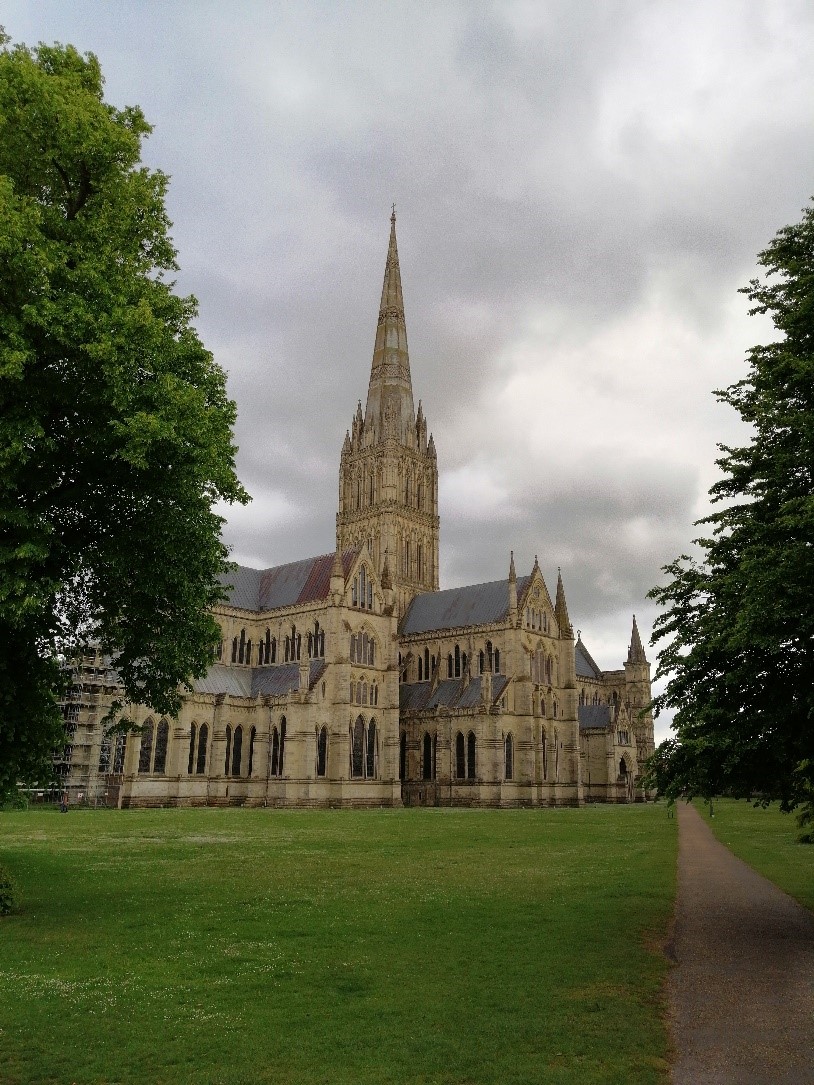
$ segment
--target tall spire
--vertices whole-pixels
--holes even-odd
[[[555,608],[555,613],[561,636],[567,636],[572,635],[572,629],[568,613],[563,583],[561,575],[561,571],[558,567],[558,573]]]
[[[631,637],[628,653],[628,663],[647,663],[647,661],[638,630],[635,614],[634,613]]]
[[[415,429],[415,416],[396,235],[395,207],[392,214],[390,234],[364,421],[366,430],[373,426],[378,441],[391,437],[405,443],[408,429]]]

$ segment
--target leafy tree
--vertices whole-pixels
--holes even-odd
[[[167,176],[140,165],[141,141],[151,130],[139,108],[116,109],[103,99],[103,78],[97,58],[68,46],[13,47],[0,32],[0,791],[47,772],[52,747],[65,735],[56,702],[60,686],[60,660],[92,639],[111,655],[128,699],[170,714],[180,707],[180,684],[205,671],[220,632],[209,610],[221,595],[220,580],[227,556],[213,502],[249,500],[235,475],[232,431],[236,407],[226,396],[224,375],[193,329],[196,300],[176,296],[166,275],[178,269],[164,204]]]
[[[673,707],[676,737],[659,746],[650,770],[657,788],[671,797],[683,792],[709,797],[722,792],[780,800],[785,810],[803,804],[804,822],[811,817],[814,788],[814,209],[808,207],[801,222],[782,229],[758,259],[767,272],[743,290],[753,304],[750,314],[769,314],[780,336],[776,342],[750,349],[748,376],[716,396],[736,409],[752,429],[752,442],[744,447],[722,447],[718,464],[724,475],[709,492],[720,508],[699,523],[707,533],[696,541],[704,553],[701,562],[683,555],[664,569],[671,581],[649,594],[665,608],[655,623],[654,641],[664,640],[656,676],[668,678],[665,692],[655,699],[656,708]]]

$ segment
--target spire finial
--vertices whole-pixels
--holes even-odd
[[[394,201],[392,207],[392,211],[390,220],[393,225],[395,225],[396,219],[396,206]]]

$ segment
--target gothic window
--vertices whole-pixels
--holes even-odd
[[[411,477],[408,472],[405,482],[405,503],[408,507],[411,503]]]
[[[558,707],[556,699],[553,702],[553,718],[557,718],[558,712]]]
[[[271,743],[271,760],[270,775],[275,777],[279,775],[280,745],[278,728],[275,725],[272,730]]]
[[[313,634],[309,631],[307,638],[307,646],[308,658],[313,658],[315,653],[314,652]]]
[[[243,731],[241,726],[237,726],[234,731],[231,771],[233,776],[241,776],[242,746]]]
[[[378,699],[379,689],[377,683],[373,683],[371,686],[371,693],[370,702],[372,706],[378,706]]]
[[[290,658],[290,651],[291,647],[290,642],[290,637],[286,634],[284,641],[284,658],[285,662],[289,662]]]
[[[464,779],[466,772],[465,741],[463,733],[459,731],[456,736],[456,770],[455,774],[457,779]]]
[[[411,563],[411,545],[408,539],[404,544],[404,567],[403,571],[405,576],[409,578],[410,577]]]
[[[429,649],[425,647],[424,654],[424,666],[425,680],[430,680],[432,676],[432,673],[430,669],[430,658]]]
[[[402,731],[400,734],[399,751],[399,777],[402,781],[406,779],[407,751],[407,739],[406,732]]]
[[[351,776],[357,778],[362,778],[364,774],[365,748],[364,720],[360,714],[357,718],[351,730]]]
[[[248,760],[247,776],[251,776],[253,772],[253,766],[254,752],[256,737],[256,727],[252,726],[250,733],[250,738]]]
[[[280,722],[279,764],[279,775],[282,776],[284,771],[284,760],[286,733],[286,719],[283,715]]]
[[[542,744],[542,759],[543,779],[546,780],[548,776],[546,732],[543,727],[541,740]]]
[[[246,642],[245,629],[241,629],[239,641],[238,656],[238,663],[243,664],[245,660],[245,652]]]
[[[423,737],[422,760],[422,778],[430,781],[433,777],[433,746],[432,737],[429,732],[425,732]]]
[[[356,482],[356,508],[360,509],[362,505],[362,482],[361,475],[358,475]]]
[[[234,637],[232,644],[232,649],[231,662],[236,664],[238,653],[238,638]]]
[[[216,656],[217,660],[222,661],[223,655],[223,641],[219,639],[216,649]]]
[[[470,731],[467,737],[467,778],[473,781],[476,777],[476,738],[474,732]]]
[[[319,646],[318,653],[320,658],[324,658],[325,654],[325,634],[324,630],[320,630],[319,635]]]
[[[424,577],[423,547],[422,543],[417,545],[417,578],[422,581]]]
[[[423,671],[423,659],[419,654],[418,663],[418,681],[421,682],[424,680]]]
[[[546,682],[550,685],[552,681],[552,658],[549,656],[546,660]]]
[[[224,774],[228,776],[230,769],[232,733],[231,726],[227,724],[226,731],[226,742],[225,753]]]
[[[482,649],[479,653],[479,674],[483,674],[485,665],[485,655]]]
[[[627,776],[628,771],[626,762],[624,758],[621,758],[619,765],[619,775],[624,778]]]
[[[510,732],[505,738],[505,768],[504,775],[506,780],[513,780],[514,759],[513,738]]]
[[[447,662],[448,678],[452,678],[454,669],[453,660],[453,655],[449,653]]]
[[[494,673],[499,675],[500,671],[500,654],[499,649],[494,649]],[[486,648],[491,649],[491,645],[489,643]]]
[[[367,778],[372,779],[376,778],[377,759],[376,755],[377,751],[377,730],[375,720],[371,719],[368,729],[367,738],[367,755],[366,772]]]
[[[454,677],[459,678],[461,675],[461,655],[459,646],[456,643],[454,651]]]
[[[301,634],[297,633],[296,636],[296,660],[299,661],[301,657]]]
[[[208,737],[208,728],[205,723],[200,726],[198,738],[198,742],[196,766],[196,774],[200,775],[205,774]]]
[[[109,773],[111,755],[111,743],[109,738],[105,738],[101,743],[98,767],[98,773]]]
[[[424,501],[424,489],[423,482],[419,481],[417,489],[417,498],[416,505],[418,509],[422,509]]]
[[[369,504],[372,505],[374,504],[374,475],[372,471],[369,476]]]
[[[169,734],[169,725],[166,719],[162,719],[158,725],[156,735],[155,754],[153,772],[157,774],[162,774],[165,772]]]
[[[462,655],[462,674],[466,675],[467,671],[468,658],[467,653],[463,652]]]
[[[154,732],[154,725],[152,720],[148,720],[144,725],[142,729],[138,768],[139,774],[145,774],[150,772]]]
[[[317,758],[316,773],[318,777],[323,777],[326,775],[327,755],[327,729],[324,725],[318,732],[317,741]]]
[[[554,774],[555,782],[559,782],[559,755],[560,745],[556,729],[554,732],[554,739],[555,759]],[[555,717],[556,715],[556,704],[555,706]]]
[[[250,638],[247,642],[245,660],[245,664],[250,665],[251,664],[252,650],[252,642]]]

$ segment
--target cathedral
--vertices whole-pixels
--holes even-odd
[[[68,801],[130,806],[225,805],[278,806],[552,806],[643,800],[639,768],[654,749],[649,666],[634,618],[627,661],[616,670],[600,670],[571,624],[561,575],[552,596],[538,564],[519,576],[511,554],[500,580],[440,591],[437,452],[420,402],[415,410],[393,213],[365,410],[359,404],[340,451],[336,551],[263,570],[239,566],[225,577],[226,600],[215,611],[223,634],[213,666],[186,699],[178,719],[159,718],[142,706],[129,711],[140,731],[107,737],[100,720],[117,693],[115,675],[101,656],[86,656],[76,664],[72,689],[63,706],[70,740],[57,765]]]

